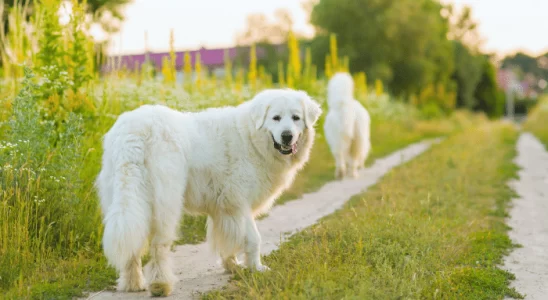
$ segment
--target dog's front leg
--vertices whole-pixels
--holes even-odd
[[[245,243],[245,248],[246,264],[250,270],[262,272],[270,269],[261,263],[260,250],[261,237],[256,225],[255,221],[252,215],[246,216],[245,225],[246,234]]]

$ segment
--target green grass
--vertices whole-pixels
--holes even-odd
[[[16,287],[9,290],[0,297],[0,299],[71,299],[85,296],[84,291],[94,291],[115,286],[115,280],[117,275],[114,269],[106,267],[107,263],[103,256],[94,252],[85,254],[81,253],[78,256],[63,260],[50,260],[43,264],[36,267],[35,273],[28,277],[19,279]]]
[[[537,105],[530,113],[524,125],[524,129],[533,133],[536,137],[540,139],[541,141],[546,147],[548,150],[548,96],[542,97]]]
[[[521,297],[516,291],[507,287],[513,276],[497,267],[502,257],[512,247],[504,220],[506,205],[513,194],[505,183],[516,176],[517,167],[511,162],[515,152],[516,131],[510,126],[497,123],[491,123],[469,129],[444,141],[416,159],[392,171],[375,186],[365,193],[355,197],[340,211],[323,219],[320,223],[294,236],[278,250],[263,259],[271,267],[272,272],[260,273],[239,272],[227,288],[204,295],[205,299],[441,299],[501,299],[505,296]]]

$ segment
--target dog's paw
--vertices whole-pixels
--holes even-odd
[[[149,287],[150,293],[152,297],[166,297],[170,295],[173,289],[173,287],[170,283],[162,282],[154,282],[149,285]]]
[[[270,268],[268,266],[264,265],[258,265],[251,269],[253,270],[251,271],[262,272],[270,271]]]
[[[120,292],[131,292],[129,293],[145,291],[146,289],[146,287],[144,281],[140,282],[137,282],[118,284],[116,290]]]
[[[242,263],[234,256],[233,256],[223,260],[223,266],[225,270],[225,273],[235,273],[243,267]]]
[[[335,174],[335,179],[340,180],[344,179],[345,171],[345,170],[340,169],[336,169]]]

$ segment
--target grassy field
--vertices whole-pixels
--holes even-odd
[[[515,153],[514,146],[518,133],[510,126],[497,123],[488,123],[451,137],[411,162],[394,170],[373,188],[362,195],[355,197],[340,211],[323,219],[320,223],[293,237],[279,249],[264,259],[273,271],[262,274],[241,271],[226,289],[205,295],[206,299],[453,299],[502,299],[505,295],[519,297],[516,291],[507,288],[512,275],[498,268],[501,258],[513,246],[506,233],[508,227],[504,224],[505,208],[513,194],[505,183],[516,176],[517,167],[510,162]]]
[[[529,115],[524,125],[524,129],[531,132],[538,138],[542,141],[548,150],[548,96],[545,96],[539,100],[539,102]]]

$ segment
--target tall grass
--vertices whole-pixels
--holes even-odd
[[[524,129],[525,129],[533,133],[536,137],[538,137],[548,150],[548,96],[542,96],[539,100],[537,105],[530,112],[524,125]]]
[[[82,185],[80,166],[84,160],[81,150],[82,136],[82,118],[77,114],[69,113],[62,126],[56,126],[55,121],[45,119],[37,102],[40,88],[34,81],[34,77],[29,69],[25,69],[22,87],[13,104],[13,113],[6,127],[7,131],[0,146],[0,185],[2,192],[0,196],[1,209],[0,228],[0,243],[1,247],[0,264],[0,287],[4,289],[14,284],[20,286],[22,280],[34,271],[35,266],[39,266],[51,258],[61,258],[73,255],[75,250],[89,244],[89,240],[96,240],[99,233],[96,226],[81,226],[100,220],[99,215],[89,215],[89,208],[95,206],[95,201],[81,193]]]

